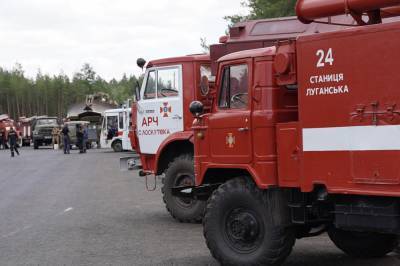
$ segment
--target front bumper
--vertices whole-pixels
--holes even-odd
[[[52,143],[52,136],[40,135],[37,135],[33,136],[33,141],[38,141],[44,143]]]
[[[123,171],[141,170],[142,168],[140,157],[139,155],[132,155],[134,156],[124,157],[120,158],[120,170]]]

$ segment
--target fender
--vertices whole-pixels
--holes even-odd
[[[130,138],[132,149],[136,151],[136,152],[140,152],[139,145],[139,143],[137,133],[137,102],[133,102],[131,108],[131,119],[130,123],[132,124],[131,129],[129,132],[128,137]]]
[[[116,141],[120,141],[122,144],[122,138],[119,136],[115,137],[111,140],[111,148]]]
[[[260,171],[254,168],[254,167],[247,164],[208,164],[203,168],[202,166],[201,173],[196,179],[196,185],[200,186],[201,185],[205,185],[204,182],[205,176],[208,170],[217,169],[225,169],[223,168],[232,169],[239,169],[247,171],[252,179],[260,189],[266,189],[272,186],[274,186],[278,185],[277,179],[276,176],[263,177],[258,174]]]
[[[191,142],[193,145],[194,141],[193,136],[193,132],[191,131],[183,131],[179,132],[176,132],[167,137],[161,144],[158,149],[156,155],[154,167],[153,171],[154,173],[158,172],[159,167],[159,163],[160,157],[165,148],[170,144],[176,141],[180,141],[187,140]]]
[[[137,130],[136,123],[133,127],[132,125],[132,130],[130,130],[128,134],[128,138],[130,139],[131,143],[132,149],[138,153],[140,153],[139,140],[138,142]]]

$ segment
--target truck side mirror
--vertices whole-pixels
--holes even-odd
[[[193,116],[197,117],[204,113],[204,106],[202,102],[198,101],[194,101],[190,104],[189,109]]]
[[[146,63],[146,59],[145,61],[143,58],[138,58],[137,61],[138,68],[139,67],[143,70],[144,67]]]

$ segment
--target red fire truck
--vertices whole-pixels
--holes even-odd
[[[190,102],[194,100],[202,101],[206,111],[210,110],[215,94],[211,89],[216,71],[218,58],[232,52],[269,46],[279,41],[293,39],[300,35],[312,34],[316,32],[327,32],[348,27],[344,25],[312,23],[308,25],[301,24],[295,17],[253,21],[235,24],[230,30],[230,35],[222,37],[219,44],[212,45],[210,51],[212,71],[210,76],[210,57],[206,55],[198,55],[165,59],[153,61],[148,64],[141,91],[137,90],[136,97],[139,100],[132,105],[132,121],[133,129],[130,135],[132,147],[139,153],[142,170],[140,172],[141,176],[165,174],[164,183],[162,190],[167,208],[174,218],[186,222],[196,222],[201,220],[205,204],[195,200],[181,199],[172,193],[172,188],[177,186],[194,184],[193,155],[193,133],[191,129],[192,116],[188,111]],[[133,168],[139,164],[137,158],[125,157],[120,162],[122,169]],[[345,23],[354,25],[354,19],[345,17],[333,18],[333,22],[341,24]],[[139,67],[143,67],[145,63],[142,59],[138,61]],[[176,91],[166,88],[165,83],[174,88],[177,87]],[[159,84],[154,81],[161,79],[166,81]]]
[[[209,55],[191,55],[186,56],[151,61],[147,65],[141,90],[136,92],[136,101],[132,106],[132,131],[130,137],[132,146],[139,155],[141,163],[133,163],[136,165],[141,164],[140,176],[154,175],[156,176],[164,174],[162,192],[166,207],[173,217],[181,221],[192,222],[201,220],[205,205],[204,202],[173,197],[171,193],[171,187],[182,185],[194,185],[193,154],[192,133],[191,128],[192,116],[187,108],[193,100],[201,100],[206,107],[211,106],[210,97],[208,93],[209,87],[208,81],[211,72]],[[132,165],[130,157],[121,158],[121,168]],[[138,60],[138,65],[142,68],[146,62]],[[181,172],[177,172],[177,169],[185,169]]]
[[[7,144],[8,138],[8,132],[10,131],[11,127],[14,127],[17,132],[18,136],[19,136],[17,144],[21,146],[22,145],[22,141],[20,131],[16,124],[8,115],[4,114],[2,115],[0,115],[0,136],[2,139],[2,143],[4,143],[4,147],[8,147],[8,142]]]
[[[25,117],[20,117],[18,122],[18,126],[21,133],[22,142],[22,146],[30,146],[32,141],[32,122],[34,118],[34,117],[27,118]]]
[[[301,21],[308,23],[326,17],[347,13],[355,19],[359,26],[332,32],[305,35],[268,47],[236,52],[218,59],[216,83],[216,98],[209,113],[205,113],[202,102],[193,102],[190,108],[195,117],[193,124],[196,186],[172,187],[173,194],[183,197],[208,200],[203,223],[206,242],[213,256],[224,265],[280,265],[290,253],[297,238],[310,237],[326,232],[337,247],[354,257],[381,257],[394,250],[398,243],[400,231],[400,95],[399,91],[400,77],[398,73],[400,66],[400,22],[381,24],[383,17],[400,15],[400,1],[388,0],[302,0],[297,2],[297,13]]]

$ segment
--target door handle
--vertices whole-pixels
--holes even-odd
[[[173,119],[177,119],[181,120],[182,118],[182,116],[176,115],[175,115],[171,118]]]
[[[239,133],[240,132],[244,132],[249,131],[249,128],[247,127],[243,127],[245,128],[238,128]]]

